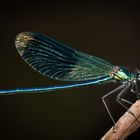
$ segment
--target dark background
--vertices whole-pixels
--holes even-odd
[[[37,73],[31,68],[21,59],[16,50],[14,45],[14,41],[17,34],[24,31],[33,31],[42,33],[54,38],[80,51],[94,55],[95,55],[108,61],[115,65],[121,65],[130,68],[130,71],[136,68],[140,68],[139,58],[140,48],[140,16],[139,5],[137,4],[126,2],[115,2],[117,3],[99,1],[95,2],[68,1],[64,2],[56,1],[47,1],[44,3],[40,1],[35,2],[23,1],[12,2],[13,3],[0,4],[0,43],[0,88],[5,89],[21,87],[34,87],[61,84],[65,82],[49,79]],[[101,97],[119,85],[117,84],[105,84],[107,85],[88,86],[60,91],[49,92],[51,93],[20,95],[6,96],[0,96],[0,138],[5,140],[9,139],[20,140],[35,139],[58,140],[99,140],[113,124],[112,123],[108,115],[102,102]],[[115,93],[111,98],[109,98],[113,115],[116,121],[125,111],[115,102]],[[140,139],[140,130],[138,130],[128,138],[130,139]]]

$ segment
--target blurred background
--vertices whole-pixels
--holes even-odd
[[[0,89],[7,89],[21,87],[35,87],[62,84],[67,83],[50,79],[41,75],[28,66],[20,57],[15,48],[14,41],[17,34],[24,31],[32,31],[41,33],[47,35],[76,49],[83,52],[100,57],[116,65],[126,66],[131,71],[136,68],[140,68],[139,60],[140,46],[140,13],[138,5],[127,1],[119,2],[105,2],[99,1],[95,2],[67,1],[56,1],[46,0],[45,4],[39,0],[38,2],[20,1],[3,4],[0,5],[0,40],[1,44],[0,59]],[[26,94],[7,96],[0,96],[0,139],[23,140],[33,139],[62,140],[99,140],[113,124],[108,115],[102,102],[101,97],[118,86],[120,84],[114,84],[110,83],[108,84],[93,86],[87,86],[78,88],[59,91],[54,91],[47,93]],[[111,111],[116,121],[122,116],[125,111],[121,106],[116,103],[116,93],[108,99]],[[140,131],[139,129],[127,139],[134,139],[136,140],[140,138]]]

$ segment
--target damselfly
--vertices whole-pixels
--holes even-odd
[[[115,89],[102,97],[103,102],[106,108],[108,113],[115,125],[115,122],[109,110],[105,101],[106,96],[107,97],[114,92],[118,92],[117,98],[117,102],[121,104],[125,108],[127,109],[124,103],[132,104],[130,102],[123,98],[124,95],[129,89],[139,97],[137,82],[140,80],[140,71],[137,70],[133,73],[129,72],[125,69],[119,66],[115,66],[104,60],[97,57],[86,54],[75,50],[49,37],[42,35],[38,33],[28,32],[23,32],[16,36],[15,45],[20,56],[34,69],[45,76],[58,80],[74,82],[69,84],[43,87],[31,88],[21,88],[4,90],[0,90],[0,95],[10,95],[20,93],[29,93],[42,92],[46,92],[54,90],[63,89],[82,86],[86,85],[106,83],[109,82],[120,82],[120,86]]]

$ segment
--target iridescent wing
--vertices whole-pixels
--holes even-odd
[[[113,70],[114,68],[115,67],[108,62],[94,56],[89,55],[75,50],[51,38],[40,34],[38,33],[28,32],[24,32],[17,35],[15,43],[17,49],[22,58],[34,69],[46,76],[51,78],[66,81],[80,81],[91,80],[102,76],[106,76],[110,74],[108,73]]]

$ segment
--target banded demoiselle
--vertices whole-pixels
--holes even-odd
[[[25,93],[46,92],[61,89],[65,89],[69,88],[82,86],[86,85],[97,84],[112,82],[119,82],[120,86],[115,89],[102,97],[102,100],[107,110],[107,111],[113,122],[115,124],[114,118],[112,116],[109,110],[105,101],[106,96],[107,97],[114,92],[118,92],[117,98],[117,102],[127,109],[124,103],[132,104],[131,102],[123,98],[124,95],[129,89],[139,97],[140,93],[138,93],[138,86],[137,81],[140,81],[140,71],[136,71],[132,73],[123,68],[119,66],[115,66],[108,62],[104,60],[97,57],[86,54],[73,49],[51,38],[38,33],[30,32],[25,32],[18,34],[15,41],[15,45],[17,50],[20,55],[33,69],[47,77],[52,78],[58,80],[64,81],[75,82],[69,84],[43,87],[27,88],[23,88],[0,90],[0,95],[10,95],[20,93]]]

